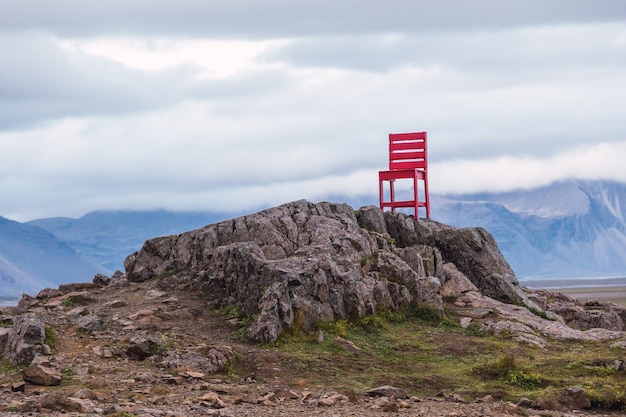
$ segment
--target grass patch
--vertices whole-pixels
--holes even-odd
[[[46,324],[45,327],[45,338],[44,343],[50,347],[50,348],[55,349],[56,347],[57,339],[56,334],[53,328],[50,326]]]
[[[61,301],[60,305],[65,308],[70,308],[74,306],[74,302],[72,298],[68,297]]]
[[[516,401],[521,397],[535,399],[540,398],[553,403],[566,404],[565,388],[582,384],[594,406],[609,409],[623,409],[626,399],[624,375],[614,370],[613,363],[622,354],[611,350],[606,342],[547,340],[546,350],[521,344],[512,339],[486,332],[476,325],[463,330],[455,321],[455,317],[447,315],[443,317],[422,306],[412,306],[401,314],[382,311],[375,316],[318,324],[325,337],[320,341],[317,335],[286,335],[269,348],[282,355],[293,371],[313,385],[334,385],[334,389],[349,388],[358,391],[385,384],[401,387],[413,395],[430,396],[442,391],[459,393],[470,401],[486,394],[497,395],[498,399]],[[338,335],[349,340],[362,350],[363,354],[350,353],[333,341]]]

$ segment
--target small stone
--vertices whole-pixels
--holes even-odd
[[[569,397],[576,408],[581,409],[591,408],[591,403],[586,394],[583,388],[578,386],[574,386],[567,389],[566,391]]]
[[[126,350],[126,354],[133,360],[142,361],[147,358],[155,354],[158,348],[158,344],[152,340],[139,337],[131,339],[129,346]]]
[[[510,402],[506,402],[504,405],[504,410],[509,413],[517,414],[518,413],[518,409],[519,407],[517,405]]]
[[[320,398],[318,401],[318,405],[320,406],[329,407],[335,405],[335,401],[331,398],[325,397],[324,398]]]
[[[173,376],[171,375],[162,375],[161,380],[165,383],[171,385],[180,385],[184,382],[183,381],[182,377]]]
[[[461,328],[466,329],[468,328],[471,323],[472,319],[471,317],[461,317],[460,322],[460,324]]]
[[[14,392],[25,392],[25,383],[23,382],[16,382],[11,384],[11,391]]]
[[[62,377],[60,372],[52,368],[46,366],[40,365],[31,365],[30,367],[24,368],[22,372],[24,381],[37,385],[46,386],[51,386],[60,385],[62,381]]]
[[[459,403],[468,403],[468,401],[458,394],[452,394],[452,395],[448,397],[448,401]]]
[[[91,333],[95,331],[98,331],[102,329],[103,323],[101,318],[94,315],[88,315],[78,318],[77,325],[78,329],[82,331],[87,333]]]
[[[384,396],[388,397],[403,398],[401,399],[408,398],[407,393],[403,389],[387,385],[383,385],[366,391],[365,390],[364,395],[371,397],[380,397]]]
[[[482,403],[489,403],[493,402],[493,398],[492,395],[488,394],[484,396],[476,400],[478,401],[475,402]]]
[[[114,300],[105,304],[104,306],[108,308],[119,308],[124,307],[127,305],[124,301],[118,300]]]
[[[412,407],[411,403],[407,401],[403,400],[399,400],[398,402],[398,406],[399,408],[403,408],[407,409]]]
[[[198,399],[199,401],[206,402],[210,405],[210,407],[217,409],[225,408],[226,406],[222,399],[219,396],[216,392],[210,392],[206,394],[205,394]]]
[[[151,290],[146,293],[146,297],[152,299],[160,298],[166,296],[167,294],[166,292],[157,290]]]
[[[362,354],[363,353],[361,349],[355,345],[352,341],[345,339],[339,336],[337,336],[334,341],[334,343],[342,347],[347,351],[353,354],[358,355]]]
[[[191,371],[184,371],[182,374],[183,377],[186,377],[196,379],[203,379],[205,376],[205,374],[201,372]]]
[[[94,277],[92,281],[94,284],[102,286],[107,286],[111,283],[111,278],[103,274],[99,273],[94,276]]]
[[[155,315],[155,311],[151,309],[142,309],[144,310],[140,310],[133,314],[128,317],[131,320],[136,320],[139,318],[147,317]]]
[[[399,406],[396,400],[392,397],[386,404],[382,406],[382,410],[386,412],[396,412],[399,410]]]

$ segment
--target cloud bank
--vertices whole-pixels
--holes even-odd
[[[286,2],[116,1],[99,4],[69,0],[54,2],[0,0],[0,181],[0,215],[21,221],[46,216],[77,216],[94,209],[151,209],[244,211],[301,198],[317,200],[338,196],[377,203],[377,172],[387,165],[387,136],[389,132],[428,131],[432,192],[439,194],[528,188],[568,177],[626,181],[626,124],[622,114],[626,99],[626,8],[621,1],[564,1],[460,2]]]

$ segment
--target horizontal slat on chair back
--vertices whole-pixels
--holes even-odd
[[[427,169],[427,163],[426,138],[426,132],[419,132],[415,133],[389,134],[389,170],[408,169]]]

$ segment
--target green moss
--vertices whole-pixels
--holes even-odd
[[[44,343],[52,348],[56,347],[57,340],[56,335],[53,328],[49,325],[45,325],[45,338]]]
[[[501,378],[503,382],[510,385],[515,386],[527,391],[536,389],[540,387],[542,383],[542,379],[537,373],[533,372],[528,372],[521,370],[517,370],[513,369],[508,371],[506,375]]]
[[[611,364],[600,363],[596,364],[592,362],[588,361],[577,360],[577,361],[572,362],[566,366],[566,369],[573,371],[576,374],[580,376],[592,376],[605,377],[617,374],[616,368]]]
[[[60,305],[65,308],[69,308],[74,306],[74,302],[72,298],[70,297],[68,297],[61,301]]]
[[[425,322],[432,323],[440,323],[443,317],[440,312],[428,305],[419,303],[411,303],[409,307],[407,308],[406,315],[411,318],[421,320]]]

